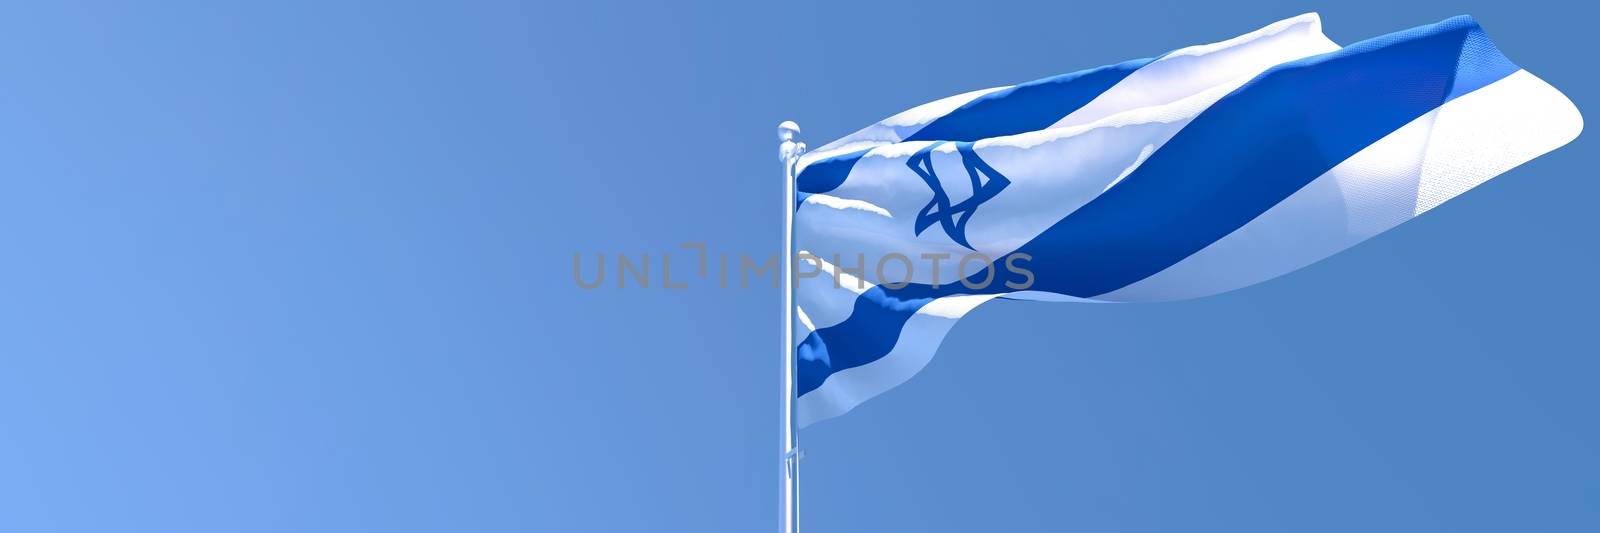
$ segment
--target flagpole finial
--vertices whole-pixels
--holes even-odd
[[[800,129],[797,123],[790,121],[783,121],[778,127],[778,137],[781,142],[780,147],[780,160],[787,165],[792,165],[797,158],[806,151],[806,145],[798,140]]]
[[[791,141],[796,139],[801,131],[798,124],[792,121],[783,121],[778,127],[780,141]]]

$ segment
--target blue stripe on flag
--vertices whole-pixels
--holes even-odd
[[[825,193],[834,189],[841,185],[855,165],[871,148],[868,148],[815,161],[806,166],[796,177],[796,187],[799,192],[815,194]]]
[[[1518,69],[1494,47],[1471,17],[1456,18],[1366,41],[1337,52],[1277,66],[1207,109],[1116,186],[1069,215],[1018,250],[1032,255],[1039,281],[1032,289],[1084,297],[1104,294],[1155,274],[1234,231],[1361,149],[1455,97],[1501,79]]]
[[[931,122],[904,141],[975,141],[986,138],[1031,132],[1046,128],[1085,105],[1138,69],[1152,62],[1156,58],[1145,58],[1033,81],[984,95]]]
[[[803,395],[818,387],[834,372],[863,365],[881,358],[893,348],[906,321],[919,309],[937,297],[962,292],[972,292],[958,283],[953,286],[943,285],[936,289],[927,285],[909,284],[900,289],[887,289],[881,286],[871,288],[858,297],[849,319],[836,325],[811,332],[797,350],[797,395]],[[825,340],[829,338],[838,339],[831,347]],[[981,277],[973,276],[972,282],[982,281]]]
[[[1046,128],[1090,102],[1133,72],[1156,59],[1146,58],[1056,76],[1026,83],[984,95],[929,123],[903,141],[974,141],[985,138],[1031,132]],[[855,165],[871,148],[833,156],[812,162],[796,176],[797,191],[807,193],[826,193],[841,185]]]
[[[1089,298],[1123,287],[1166,268],[1240,227],[1353,154],[1407,123],[1449,101],[1516,72],[1517,67],[1504,57],[1469,16],[1371,39],[1334,52],[1275,67],[1211,106],[1115,187],[1057,223],[1016,251],[1034,256],[1030,263],[1037,281],[1031,289]],[[897,343],[901,329],[916,310],[941,295],[1005,292],[1001,284],[977,292],[955,282],[938,288],[913,284],[899,289],[872,288],[857,298],[852,314],[844,322],[812,332],[797,351],[797,387],[800,396],[818,388],[833,373],[860,366],[884,357]]]

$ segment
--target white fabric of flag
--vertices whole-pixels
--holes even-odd
[[[1152,302],[1202,297],[1252,285],[1311,264],[1422,214],[1485,181],[1572,140],[1582,131],[1582,116],[1561,92],[1510,62],[1470,17],[1458,17],[1341,47],[1324,36],[1316,13],[1281,21],[1232,39],[1018,85],[969,92],[912,108],[806,154],[796,166],[795,243],[803,262],[796,290],[796,413],[801,426],[844,413],[910,378],[927,364],[954,322],[979,305],[997,299],[1097,302]]]

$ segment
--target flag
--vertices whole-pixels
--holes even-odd
[[[806,154],[797,162],[794,231],[796,257],[795,413],[800,426],[835,417],[905,381],[927,364],[952,324],[974,308],[995,299],[1095,302],[1150,302],[1194,298],[1241,288],[1294,271],[1420,215],[1482,182],[1577,138],[1583,122],[1575,106],[1555,88],[1507,60],[1472,18],[1462,16],[1341,47],[1323,36],[1319,16],[1307,13],[1232,39],[1012,86],[969,92],[912,108]]]

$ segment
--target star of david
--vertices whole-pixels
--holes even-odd
[[[931,152],[946,141],[940,141],[918,151],[906,163],[932,189],[933,199],[919,212],[914,224],[915,235],[920,235],[936,222],[951,240],[969,249],[973,249],[966,239],[965,229],[973,214],[980,205],[995,197],[1012,182],[976,155],[971,142],[957,142],[956,146],[964,168],[970,178],[973,192],[969,198],[952,205],[932,165]]]

